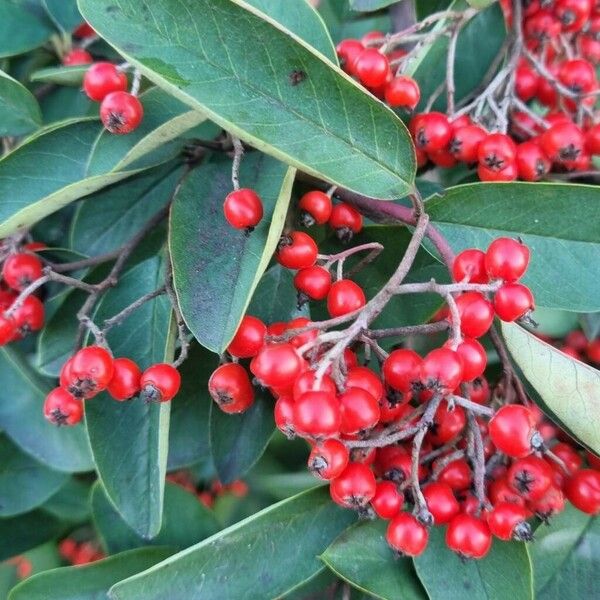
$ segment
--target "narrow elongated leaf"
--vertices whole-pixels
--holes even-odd
[[[8,518],[0,518],[0,561],[21,554],[57,537],[64,531],[65,527],[60,521],[44,511],[38,509],[28,513]]]
[[[183,316],[190,330],[202,345],[217,353],[222,353],[234,335],[250,301],[251,296],[268,264],[282,231],[289,201],[295,171],[261,153],[247,154],[242,163],[240,177],[241,185],[254,189],[263,200],[264,218],[250,235],[230,227],[223,215],[223,200],[231,190],[231,161],[220,159],[194,170],[184,181],[177,195],[171,211],[169,242],[173,262],[174,282]]]
[[[598,188],[593,186],[551,183],[515,183],[501,184],[478,183],[457,186],[449,189],[443,197],[433,197],[427,201],[427,211],[456,252],[471,247],[486,248],[493,239],[500,236],[521,237],[531,250],[531,263],[522,282],[531,287],[539,306],[582,312],[600,311],[600,283],[595,266],[600,260],[600,229],[596,226],[598,202]]]
[[[57,428],[44,419],[42,408],[45,395],[49,392],[52,386],[48,380],[44,380],[31,369],[23,355],[13,348],[1,348],[0,353],[0,379],[2,383],[3,397],[11,401],[0,402],[0,428],[23,450],[45,465],[60,471],[71,472],[88,471],[94,469],[85,429],[81,426],[68,428]]]
[[[273,433],[275,427],[273,417],[273,402],[266,392],[258,393],[253,405],[241,414],[233,415],[226,414],[217,407],[214,402],[211,403],[210,426],[210,444],[213,461],[220,479],[224,483],[230,483],[245,474],[257,461],[263,453]]]
[[[511,356],[527,380],[538,394],[544,408],[581,442],[593,450],[596,454],[600,453],[600,409],[597,404],[600,393],[600,371],[568,356],[517,325],[503,323],[502,332]]]
[[[462,561],[458,555],[449,550],[444,540],[445,528],[435,527],[430,530],[429,545],[422,555],[413,559],[417,574],[431,600],[461,600],[467,597],[471,600],[505,600],[512,598],[522,600],[533,599],[533,587],[531,563],[525,544],[516,542],[501,542],[496,540],[487,556],[480,560]]]
[[[415,573],[412,562],[409,558],[397,559],[385,540],[386,521],[378,520],[377,521],[360,523],[346,530],[327,549],[320,558],[332,571],[355,587],[381,600],[422,600],[428,598]]]
[[[126,402],[116,402],[105,393],[86,404],[86,424],[98,474],[112,502],[128,524],[141,536],[152,539],[160,529],[167,454],[170,403],[146,403],[138,397]],[[108,341],[115,355],[131,357],[144,369],[153,364],[172,360],[174,339],[170,332],[171,305],[163,295],[146,303],[132,314],[123,324],[127,332],[126,336],[116,328],[109,332]],[[141,296],[158,288],[164,282],[164,264],[158,256],[133,267],[120,281],[119,285],[105,295],[94,318],[99,323],[120,311]]]
[[[367,12],[376,11],[394,4],[400,0],[349,0],[350,6],[353,10],[363,12]]]
[[[553,519],[549,526],[540,526],[536,532],[536,540],[530,550],[535,576],[535,585],[536,597],[540,600],[560,600],[566,598],[579,598],[594,597],[597,589],[597,576],[600,563],[600,519],[580,512],[568,503],[564,511]]]
[[[0,517],[7,517],[27,512],[41,505],[63,485],[67,482],[68,475],[50,469],[23,452],[4,435],[0,435]]]
[[[30,80],[34,82],[39,82],[54,83],[63,86],[69,86],[81,89],[84,76],[90,65],[77,65],[75,66],[55,66],[43,68],[36,71],[30,76]]]
[[[83,566],[58,568],[40,573],[23,582],[10,593],[9,600],[99,600],[107,597],[108,591],[113,584],[148,568],[169,556],[173,552],[166,548],[142,548],[126,552],[98,561]]]
[[[76,0],[42,0],[42,3],[52,21],[63,31],[69,33],[82,23],[83,19],[78,9]]]
[[[297,37],[240,0],[201,0],[187,4],[174,0],[160,2],[129,0],[116,4],[110,0],[80,0],[80,7],[85,17],[99,33],[159,86],[206,113],[209,118],[256,147],[296,167],[337,184],[370,195],[390,199],[408,192],[414,180],[415,166],[413,149],[405,127],[384,105],[367,94],[339,69]]]
[[[2,71],[0,71],[0,136],[19,136],[30,133],[41,126],[41,111],[36,99],[23,85]]]
[[[280,502],[226,529],[197,545],[177,554],[147,571],[113,586],[109,594],[112,600],[130,600],[142,598],[146,600],[162,600],[167,597],[171,600],[187,600],[194,597],[218,598],[222,600],[237,600],[241,598],[273,598],[281,596],[318,573],[322,567],[316,556],[324,550],[339,533],[355,520],[355,515],[332,504],[326,489],[316,489]],[[235,569],[232,573],[231,557],[235,557]]]
[[[216,533],[220,528],[214,515],[195,495],[172,483],[167,483],[165,487],[164,508],[162,526],[158,535],[151,540],[152,546],[167,546],[177,549],[184,549]],[[109,500],[100,483],[96,482],[92,490],[91,501],[94,523],[108,553],[112,554],[146,545],[148,541],[135,534],[123,520]]]
[[[43,10],[36,11],[35,3],[28,3],[24,0],[0,0],[0,58],[24,53],[41,45],[50,37],[53,32],[50,22],[44,20]]]

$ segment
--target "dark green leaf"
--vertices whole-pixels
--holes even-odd
[[[480,560],[461,560],[458,555],[449,550],[444,541],[445,528],[435,527],[430,530],[430,537],[428,547],[422,555],[413,559],[417,573],[431,600],[496,600],[516,599],[521,600],[533,599],[533,585],[531,564],[526,545],[522,543],[495,540],[491,549],[487,556]]]
[[[351,8],[356,11],[363,12],[367,12],[376,11],[389,6],[398,2],[400,0],[349,0]]]
[[[23,582],[10,593],[9,600],[99,600],[107,598],[107,594],[110,587],[119,581],[144,570],[169,556],[172,552],[165,548],[141,548],[120,554],[82,566],[58,568],[38,574]]]
[[[160,531],[151,541],[152,546],[167,546],[177,549],[184,549],[216,533],[220,528],[213,513],[195,495],[172,483],[167,483],[165,487],[163,519]],[[108,553],[112,554],[146,545],[149,541],[135,534],[123,520],[109,500],[100,484],[96,482],[92,491],[91,501],[94,523],[102,542]]]
[[[36,11],[35,3],[29,3],[25,0],[1,0],[0,5],[0,58],[20,54],[36,48],[45,42],[53,32],[49,21],[45,21],[42,14]]]
[[[238,600],[242,598],[270,598],[279,597],[319,573],[322,567],[317,557],[356,517],[353,512],[342,509],[333,504],[326,489],[316,489],[278,503],[224,530],[199,544],[176,555],[143,573],[115,585],[110,592],[111,600],[165,600],[188,600],[193,596],[225,600]]]
[[[0,427],[19,447],[42,463],[56,470],[70,472],[90,471],[94,468],[89,448],[89,444],[84,427],[58,428],[44,420],[42,408],[44,398],[51,388],[50,382],[37,375],[19,352],[11,348],[1,348],[0,353],[0,379],[2,383],[3,397],[11,401],[0,402]]]
[[[249,236],[242,230],[234,230],[224,218],[222,206],[224,198],[231,190],[231,161],[222,159],[206,164],[195,170],[184,180],[172,207],[170,226],[170,248],[173,262],[174,282],[183,316],[190,330],[202,345],[217,353],[223,352],[232,338],[248,306],[253,292],[266,268],[280,238],[290,197],[295,171],[265,155],[256,152],[247,155],[242,162],[240,178],[242,185],[254,189],[263,200],[264,216],[261,222]]]
[[[77,88],[67,87],[59,87],[50,94],[41,99],[40,102],[44,124],[52,124],[56,122],[73,118],[98,116],[98,106]]]
[[[268,393],[257,391],[254,404],[247,410],[241,414],[232,415],[224,413],[215,404],[211,402],[210,421],[210,443],[213,460],[220,479],[225,483],[229,483],[242,476],[253,466],[263,453],[274,431],[273,408],[273,402]]]
[[[580,317],[581,326],[589,340],[592,340],[600,334],[600,313],[590,313],[586,314],[582,314]]]
[[[104,254],[116,250],[140,230],[150,217],[159,211],[170,199],[184,169],[171,162],[161,167],[144,172],[125,181],[89,196],[78,208],[71,224],[71,249],[93,256]],[[98,218],[99,209],[102,213],[102,219]]]
[[[51,20],[64,32],[69,33],[73,31],[78,25],[82,24],[83,20],[77,6],[76,0],[42,0],[42,3],[45,7]]]
[[[96,30],[159,86],[206,113],[209,118],[259,149],[305,171],[340,185],[366,194],[388,199],[407,194],[414,180],[415,166],[413,149],[407,132],[395,115],[309,46],[239,0],[199,0],[188,5],[175,0],[160,2],[127,0],[117,5],[111,0],[80,0],[80,9]],[[300,72],[304,79],[293,86],[290,76]]]
[[[218,364],[218,357],[194,342],[190,347],[188,359],[184,362],[180,369],[182,382],[180,391],[171,406],[168,459],[167,468],[171,470],[189,466],[210,456],[209,430],[211,399],[208,393],[208,379]]]
[[[30,133],[40,127],[42,120],[40,108],[33,94],[17,81],[2,71],[0,71],[0,136],[19,136]]]
[[[128,524],[140,535],[146,538],[153,538],[160,531],[168,441],[169,403],[148,403],[139,398],[124,402],[116,402],[106,392],[86,404],[86,416],[87,428],[98,474],[111,500]],[[116,327],[108,333],[108,342],[115,355],[130,357],[144,369],[155,363],[171,361],[174,349],[170,326],[171,309],[167,297],[161,296],[140,306],[120,327],[126,328],[126,336]],[[143,295],[160,287],[164,280],[164,264],[159,256],[140,263],[119,280],[119,285],[104,296],[94,317],[97,324],[117,313]]]
[[[553,518],[549,526],[540,526],[536,532],[536,539],[530,550],[535,576],[536,598],[540,600],[562,600],[566,598],[594,598],[597,592],[597,579],[600,566],[600,520],[577,510],[568,503],[563,513]]]
[[[54,83],[58,85],[76,87],[79,91],[82,85],[83,79],[85,74],[89,68],[89,65],[79,65],[75,66],[54,66],[48,67],[35,71],[30,77],[30,81],[37,82]],[[85,98],[85,94],[80,94]]]
[[[598,190],[596,186],[552,183],[515,183],[501,184],[478,183],[451,187],[443,197],[432,197],[426,204],[432,220],[446,237],[455,251],[471,247],[486,248],[493,239],[499,236],[521,237],[531,250],[531,263],[523,281],[533,290],[538,306],[583,312],[600,310],[600,281],[595,266],[600,260],[600,229],[596,225],[598,202]]]
[[[0,435],[0,517],[11,516],[27,512],[41,505],[66,483],[68,478],[67,474],[52,470],[25,454],[4,435]]]
[[[428,598],[414,571],[412,561],[407,558],[397,559],[385,541],[386,522],[381,520],[370,522],[364,522],[345,530],[320,557],[331,570],[360,590],[382,600],[420,600]]]
[[[247,3],[264,13],[301,38],[329,59],[337,64],[338,59],[332,39],[322,19],[316,10],[305,0],[296,0],[285,2],[278,0],[247,0]]]
[[[89,497],[90,489],[90,484],[71,477],[66,484],[62,486],[60,490],[44,503],[43,508],[47,512],[53,515],[63,521],[69,521],[77,523],[83,522],[88,520],[90,515]]]
[[[29,513],[9,518],[0,518],[0,561],[23,553],[59,536],[64,529],[64,525],[52,516],[41,510],[36,510]]]
[[[502,323],[502,332],[511,355],[523,374],[542,400],[544,408],[581,442],[593,450],[596,454],[600,453],[600,413],[598,407],[598,398],[600,394],[600,371],[568,356],[517,325]]]
[[[561,338],[568,334],[572,330],[577,328],[579,316],[577,313],[543,308],[538,308],[532,312],[531,317],[538,325],[536,331],[555,338]]]

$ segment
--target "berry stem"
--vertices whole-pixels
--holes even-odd
[[[231,136],[232,143],[234,152],[231,177],[234,190],[240,190],[239,175],[241,161],[242,157],[244,153],[244,148],[242,143],[240,139],[235,137],[236,136]]]

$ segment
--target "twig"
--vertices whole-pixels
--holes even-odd
[[[145,303],[165,293],[166,290],[164,285],[157,289],[142,296],[128,306],[112,317],[104,321],[102,330],[105,335],[112,327],[119,325]]]
[[[240,139],[235,137],[236,136],[231,136],[231,139],[234,151],[234,155],[233,160],[231,177],[234,190],[240,190],[239,178],[239,174],[241,162],[242,157],[244,153],[244,148],[242,143]]]

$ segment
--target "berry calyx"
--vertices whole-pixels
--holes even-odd
[[[330,197],[322,191],[315,190],[308,192],[301,197],[298,206],[301,211],[301,221],[304,226],[309,227],[315,224],[322,225],[326,223],[330,217],[332,210],[332,202]]]
[[[261,200],[257,193],[253,190],[248,188],[240,188],[229,193],[225,199],[223,206],[224,214],[227,221],[233,228],[251,231],[256,227],[263,217],[263,205]]]
[[[114,134],[127,134],[135,130],[141,123],[143,116],[143,106],[137,97],[124,91],[118,91],[110,93],[103,98],[100,108],[100,118],[105,128],[110,132]]]
[[[338,504],[346,508],[359,509],[364,508],[372,499],[375,495],[377,486],[375,478],[370,468],[362,463],[357,462],[349,464],[339,477],[332,480],[330,484],[330,493],[333,500]]]
[[[60,387],[51,391],[46,397],[44,402],[43,411],[45,418],[50,422],[56,425],[74,425],[80,422],[83,416],[83,405],[82,401],[74,397],[67,391]]]
[[[249,408],[253,403],[254,399],[254,390],[247,372],[241,364],[237,363],[226,363],[218,367],[212,374],[208,383],[208,389],[211,396],[223,412],[230,414],[234,414],[243,412]]]
[[[355,208],[345,203],[339,203],[333,206],[328,222],[329,226],[334,229],[339,240],[343,243],[347,243],[351,240],[353,236],[361,231],[363,224],[363,217]]]
[[[445,394],[452,391],[461,383],[463,376],[463,367],[462,360],[456,352],[447,348],[439,348],[431,351],[423,360],[420,371],[421,382],[426,388],[435,390],[440,393]]]
[[[534,501],[540,499],[552,485],[553,475],[551,467],[545,460],[534,455],[529,455],[514,462],[509,469],[507,473],[507,480],[512,487],[527,501]]]
[[[170,364],[160,363],[151,366],[143,372],[140,382],[141,388],[141,394],[145,401],[167,402],[173,399],[179,390],[181,382],[181,377],[179,371]]]
[[[308,460],[308,468],[314,475],[324,480],[330,480],[340,476],[348,464],[349,460],[349,453],[347,448],[341,441],[334,439],[328,439],[323,442],[313,447]]]
[[[90,346],[80,350],[65,364],[63,376],[68,392],[77,398],[88,399],[93,397],[107,388],[114,375],[114,361],[111,355],[106,349],[99,346]]]
[[[531,527],[527,522],[528,512],[526,508],[517,504],[505,502],[502,502],[495,505],[487,515],[487,523],[492,534],[502,540],[507,541],[513,539],[519,541],[531,541],[533,538]]]

